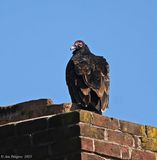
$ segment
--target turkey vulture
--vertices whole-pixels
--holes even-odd
[[[71,47],[70,49],[73,50],[73,55],[67,65],[66,70],[66,82],[68,87],[72,102],[78,105],[87,110],[88,110],[101,114],[108,107],[109,99],[109,65],[106,60],[106,59],[101,56],[97,56],[92,53],[91,52],[88,47],[83,41],[79,40],[77,40]]]

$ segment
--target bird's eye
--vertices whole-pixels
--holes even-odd
[[[84,45],[84,43],[80,41],[78,41],[73,44],[78,48],[82,48]]]
[[[83,43],[78,43],[78,45],[81,49],[83,47]]]

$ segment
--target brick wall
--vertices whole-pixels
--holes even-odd
[[[0,153],[1,159],[13,159],[58,160],[116,160],[121,159],[144,160],[157,160],[157,128],[154,127],[141,125],[99,115],[98,114],[82,110],[78,110],[67,113],[64,113],[44,116],[10,123],[1,125],[0,128]]]
[[[42,116],[55,114],[59,113],[63,113],[78,109],[79,109],[79,106],[73,105],[70,103],[57,104],[53,104],[53,101],[50,99],[39,99],[37,100],[33,100],[8,106],[0,106],[0,125],[5,124],[11,122],[13,122],[27,119],[34,118]]]

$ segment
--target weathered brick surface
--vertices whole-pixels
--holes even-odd
[[[121,146],[120,148],[121,152],[121,159],[123,159],[127,160],[131,158],[131,154],[129,149],[130,148],[126,147]]]
[[[49,108],[46,108],[54,103],[53,102],[51,99],[40,99],[38,100],[33,100],[17,104],[10,106],[0,107],[0,125],[5,124],[11,122],[13,122],[28,119],[37,117],[49,114],[46,112],[48,111],[50,115],[51,113],[51,112]]]
[[[112,118],[106,117],[88,111],[80,110],[70,112],[53,115],[46,113],[48,116],[39,117],[34,119],[30,119],[0,126],[0,154],[17,155],[32,155],[32,159],[59,160],[116,160],[120,159],[135,160],[157,160],[155,156],[157,153],[157,128],[154,127],[141,125],[124,121],[117,120]]]
[[[146,136],[145,130],[145,126],[137,124],[124,121],[120,121],[120,125],[121,129],[122,132],[126,132],[134,135],[142,136]]]
[[[80,122],[90,123],[91,124],[93,117],[93,113],[88,111],[83,110],[79,110]]]
[[[99,155],[97,155],[93,153],[82,152],[82,160],[110,160],[108,159],[103,157]],[[112,160],[114,160],[113,158]]]
[[[95,148],[95,152],[98,154],[105,155],[103,156],[108,156],[112,157],[121,158],[120,148],[119,145],[115,144],[113,144],[101,141],[95,140],[94,142]]]
[[[153,153],[148,152],[139,150],[133,150],[132,153],[132,158],[131,156],[132,160],[156,160],[155,154]]]
[[[111,157],[115,158],[124,159],[130,159],[130,157],[129,148],[127,147],[121,146],[117,144],[114,144],[106,142],[100,141],[95,140],[94,142],[95,148],[95,152],[98,154]]]
[[[150,138],[156,138],[157,140],[157,128],[150,126],[146,126],[147,136]]]
[[[94,150],[94,143],[93,145],[94,141],[94,140],[82,137],[81,140],[81,146],[82,150],[90,152],[93,152]]]
[[[141,147],[142,145],[142,149],[143,148],[147,150],[156,151],[157,153],[157,139],[153,138],[149,138],[143,137],[142,138],[141,142],[142,141]]]
[[[81,136],[89,137],[97,139],[104,139],[104,129],[91,126],[87,124],[80,124],[80,132]]]
[[[116,130],[120,129],[119,128],[119,120],[113,118],[105,117],[102,116],[98,114],[94,114],[93,112],[92,116],[93,120],[92,118],[91,124],[105,128]]]
[[[114,142],[119,144],[124,145],[131,147],[133,147],[134,143],[134,141],[133,137],[129,134],[117,131],[109,130],[107,130],[107,134],[108,138],[109,141]]]

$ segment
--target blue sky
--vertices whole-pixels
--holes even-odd
[[[133,0],[129,1],[123,0],[102,0],[96,1],[86,0],[79,0],[75,1],[71,0],[64,1],[58,0],[13,0],[0,0],[0,71],[1,75],[0,82],[0,106],[13,104],[34,99],[45,98],[50,98],[56,103],[70,102],[70,98],[65,80],[65,71],[66,65],[71,56],[70,47],[76,39],[83,39],[93,53],[104,56],[110,64],[110,77],[111,81],[110,90],[110,107],[105,115],[116,118],[143,124],[152,125],[157,126],[157,35],[157,0]]]

